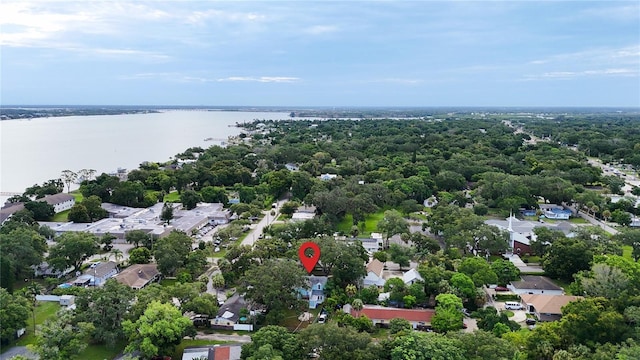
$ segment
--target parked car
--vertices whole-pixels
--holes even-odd
[[[526,322],[527,325],[535,325],[537,321],[536,320],[536,319],[531,318],[527,318],[525,322]]]
[[[524,308],[522,304],[518,302],[508,301],[506,302],[505,303],[505,309],[512,310],[523,310]]]
[[[325,314],[321,314],[318,318],[318,322],[319,324],[323,324],[326,323],[327,317],[327,315]]]
[[[505,287],[499,286],[498,286],[493,289],[497,292],[504,292],[509,291],[511,290]]]

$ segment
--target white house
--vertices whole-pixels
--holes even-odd
[[[73,283],[76,285],[102,286],[108,279],[118,274],[117,263],[111,261],[107,262],[94,263]]]
[[[325,174],[321,174],[319,177],[321,180],[326,181],[337,178],[338,175],[336,174],[331,174],[327,173]]]
[[[59,213],[63,211],[71,209],[75,204],[75,197],[69,194],[59,193],[60,194],[49,195],[45,196],[42,200],[53,206],[55,213]]]
[[[514,281],[506,286],[514,293],[519,295],[526,294],[535,294],[558,295],[564,295],[564,290],[551,281],[549,278],[541,276],[529,275],[521,276],[522,281]]]
[[[416,269],[410,269],[410,270],[404,273],[402,277],[403,281],[406,285],[411,285],[417,282],[424,282],[424,280],[421,276]]]

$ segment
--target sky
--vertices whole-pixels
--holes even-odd
[[[46,1],[4,0],[0,1],[0,105],[160,105],[231,106],[585,106],[640,107],[640,0],[630,1],[400,1],[185,1]]]

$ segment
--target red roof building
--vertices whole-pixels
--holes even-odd
[[[395,318],[402,318],[408,320],[412,325],[414,329],[420,326],[430,326],[431,320],[436,310],[428,309],[410,309],[392,308],[379,306],[367,305],[361,311],[350,310],[351,315],[355,317],[363,315],[367,316],[375,325],[377,324],[388,325],[391,320]]]

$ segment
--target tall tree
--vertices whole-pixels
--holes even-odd
[[[78,320],[93,324],[94,328],[90,335],[93,341],[113,346],[120,340],[125,338],[122,328],[122,322],[129,310],[134,296],[133,291],[127,286],[121,284],[113,279],[108,279],[103,287],[99,287],[90,291],[81,293],[76,300],[76,304],[77,308],[76,312]]]
[[[74,183],[78,177],[78,174],[68,169],[61,172],[61,178],[64,183],[67,187],[67,191],[69,194],[70,190],[70,187],[71,183]]]
[[[194,209],[197,205],[198,203],[202,201],[202,196],[201,198],[200,194],[193,190],[187,190],[182,192],[180,196],[180,200],[183,205],[184,208],[188,210]]]
[[[93,325],[89,323],[76,321],[72,311],[63,310],[59,310],[55,316],[49,318],[40,327],[37,334],[35,344],[27,346],[42,359],[58,360],[77,359],[79,355],[87,346],[87,337],[93,330]]]
[[[160,216],[160,219],[168,224],[169,224],[172,219],[174,218],[173,207],[171,204],[165,202]]]
[[[436,313],[432,320],[432,325],[435,331],[446,332],[461,329],[463,324],[463,315],[461,311],[463,307],[461,299],[455,295],[451,294],[441,294],[436,297],[437,306],[436,307]]]
[[[306,274],[296,262],[288,259],[281,259],[277,260],[268,260],[260,265],[255,265],[248,270],[243,278],[242,292],[246,293],[245,298],[252,300],[254,303],[262,305],[269,311],[282,311],[297,306],[299,300],[297,294],[296,290],[307,286]]]
[[[383,233],[386,241],[385,247],[388,248],[389,246],[389,240],[393,235],[405,233],[409,233],[409,226],[408,222],[404,219],[400,213],[394,210],[389,210],[384,212],[384,216],[382,220],[379,221],[377,225],[377,229]]]
[[[17,294],[11,294],[3,288],[0,288],[0,342],[3,343],[10,341],[16,336],[16,331],[26,327],[27,323],[32,307],[27,298]]]
[[[179,344],[187,333],[187,330],[193,326],[191,321],[187,318],[183,316],[178,308],[171,304],[154,301],[149,304],[141,317],[135,322],[128,320],[122,321],[122,326],[125,333],[129,339],[129,344],[126,349],[127,352],[139,351],[144,358],[148,359],[158,355],[167,355],[172,354],[175,346]]]
[[[57,238],[57,243],[49,249],[48,262],[56,269],[62,271],[70,267],[75,271],[79,270],[83,262],[91,256],[97,253],[99,246],[96,236],[90,233],[84,232],[65,232]]]
[[[6,233],[0,232],[0,260],[2,264],[0,275],[2,286],[11,291],[12,287],[13,281],[17,279],[29,278],[33,276],[33,271],[32,266],[40,264],[43,259],[43,255],[47,249],[46,241],[40,234],[31,228],[24,225],[22,225]]]

